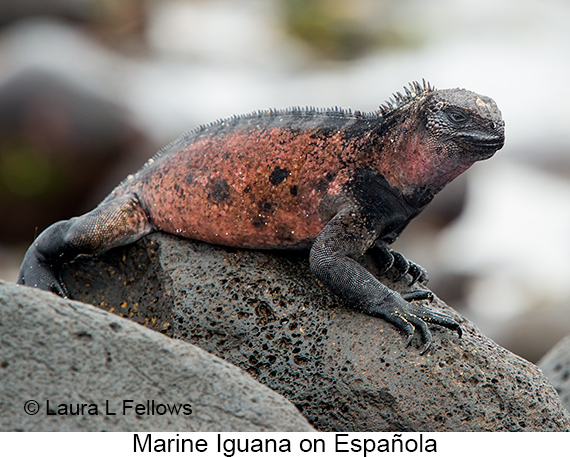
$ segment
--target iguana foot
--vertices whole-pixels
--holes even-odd
[[[69,294],[64,284],[60,279],[59,268],[55,267],[42,259],[42,257],[34,247],[28,250],[25,256],[22,263],[17,284],[33,287],[52,292],[64,298],[69,298]]]
[[[406,292],[401,293],[402,298],[408,302],[411,302],[415,300],[424,300],[433,301],[434,295],[431,291],[427,290],[416,290],[412,291]]]
[[[418,333],[423,346],[420,352],[421,355],[428,351],[433,342],[433,338],[427,324],[435,324],[457,332],[460,338],[462,335],[462,330],[459,324],[447,315],[407,301],[404,297],[410,298],[411,294],[416,294],[416,292],[412,292],[401,296],[395,293],[379,304],[371,306],[363,312],[376,317],[380,317],[394,325],[404,333],[407,337],[406,347],[410,345],[416,333]]]
[[[411,280],[408,284],[411,286],[418,282],[423,285],[427,284],[429,280],[428,273],[423,267],[408,260],[400,253],[389,248],[385,243],[375,245],[373,253],[376,262],[382,269],[380,275],[392,274],[394,277],[394,281],[399,281],[407,275],[411,275]]]

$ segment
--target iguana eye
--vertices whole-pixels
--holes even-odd
[[[448,117],[454,122],[457,123],[462,123],[466,122],[468,118],[465,114],[460,111],[454,110],[447,112]]]

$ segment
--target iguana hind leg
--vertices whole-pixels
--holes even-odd
[[[65,297],[69,297],[65,287],[60,278],[60,269],[63,264],[72,260],[79,255],[84,254],[91,255],[103,252],[113,247],[131,243],[151,232],[153,228],[136,195],[132,193],[128,193],[116,198],[111,198],[106,200],[93,210],[81,216],[58,222],[47,228],[34,242],[28,250],[23,260],[19,275],[18,284],[27,285],[50,291]]]

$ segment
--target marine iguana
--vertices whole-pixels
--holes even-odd
[[[227,246],[260,249],[310,249],[310,267],[318,279],[355,308],[369,315],[384,319],[406,333],[408,345],[417,331],[424,344],[422,354],[430,347],[433,339],[426,323],[441,325],[462,334],[459,324],[448,316],[412,302],[431,296],[427,290],[400,294],[386,287],[356,260],[372,247],[384,270],[411,276],[410,283],[427,283],[427,272],[388,247],[406,226],[444,186],[477,161],[489,158],[504,145],[504,121],[493,99],[462,89],[437,90],[427,82],[414,82],[371,113],[341,109],[296,108],[261,111],[222,120],[190,130],[162,149],[137,173],[129,176],[97,207],[84,215],[55,223],[42,232],[28,249],[21,267],[18,283],[43,289],[68,297],[65,286],[60,279],[60,266],[81,254],[93,255],[117,246],[131,243],[155,230],[160,230],[184,237]]]

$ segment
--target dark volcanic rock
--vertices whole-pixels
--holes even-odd
[[[133,323],[85,304],[59,298],[50,293],[0,282],[0,431],[200,431],[204,432],[255,431],[314,431],[308,423],[288,401],[253,379],[243,371],[192,345],[171,339]],[[38,414],[26,414],[24,406],[30,399],[39,403]],[[188,404],[176,414],[165,413],[166,403],[173,408]],[[123,400],[128,408],[123,411]],[[138,413],[133,409],[139,404]]]
[[[535,366],[502,348],[479,332],[477,328],[437,299],[431,306],[450,314],[463,324],[464,338],[444,329],[433,327],[434,349],[421,356],[415,344],[406,349],[403,336],[384,321],[366,316],[347,307],[323,287],[309,271],[306,253],[278,253],[229,249],[190,241],[163,234],[153,234],[135,244],[110,251],[94,259],[78,259],[65,270],[64,279],[73,297],[128,317],[172,337],[191,342],[246,370],[257,379],[291,400],[317,429],[331,431],[507,431],[567,430],[570,426],[570,416],[562,406],[553,387]]]

